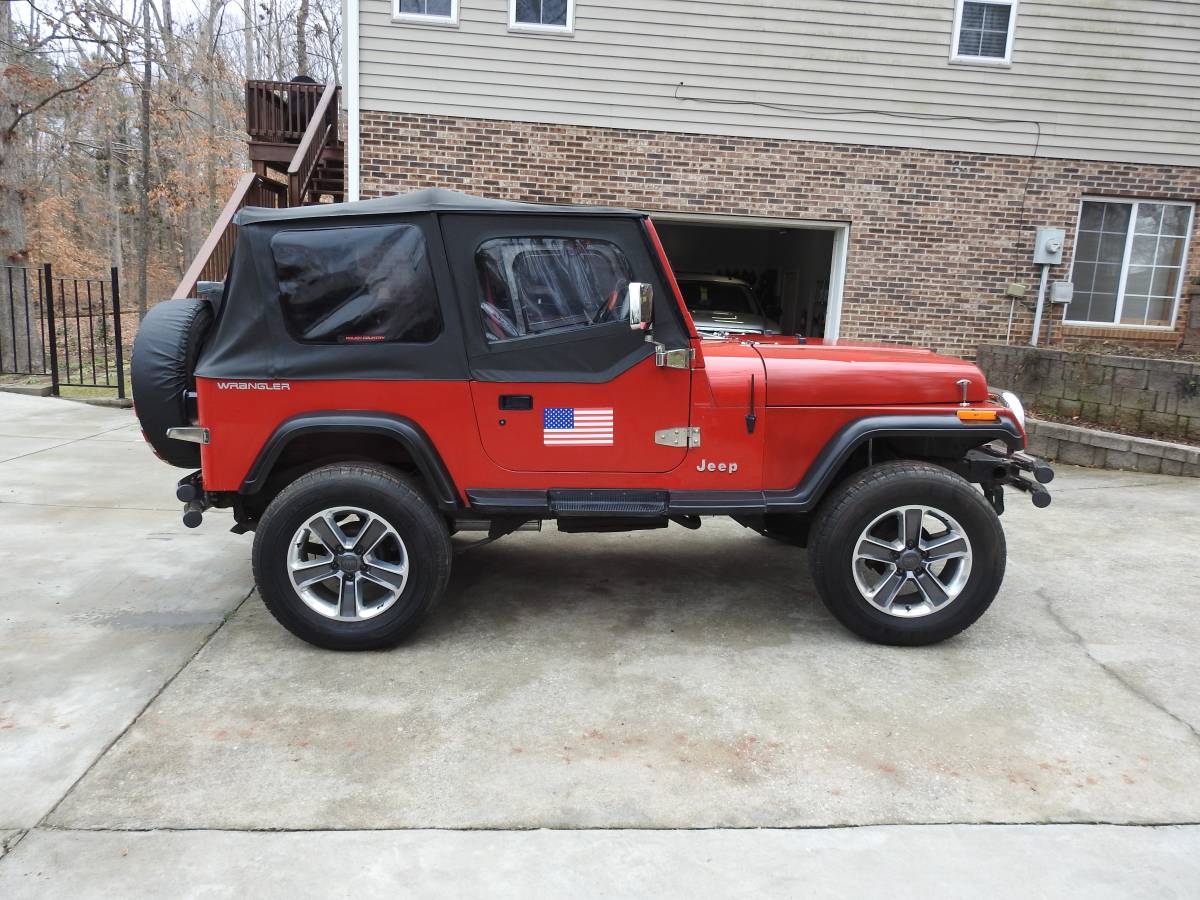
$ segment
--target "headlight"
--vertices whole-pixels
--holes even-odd
[[[1022,403],[1018,397],[1013,393],[1009,391],[1002,391],[997,395],[1000,402],[1004,404],[1014,415],[1022,429],[1026,429],[1026,414]]]

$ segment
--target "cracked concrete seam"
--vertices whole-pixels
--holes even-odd
[[[1105,673],[1110,678],[1139,700],[1167,716],[1186,729],[1195,741],[1200,745],[1200,730],[1185,719],[1156,700],[1127,678],[1094,655],[1087,642],[1079,632],[1069,625],[1055,606],[1055,602],[1044,588],[1037,591],[1044,603],[1047,613],[1059,628],[1078,645],[1088,659]]]
[[[11,853],[31,829],[20,829],[11,834],[0,842],[0,860],[2,860]]]
[[[48,821],[79,785],[113,748],[136,724],[154,703],[192,663],[209,644],[221,629],[225,627],[234,616],[255,592],[256,586],[252,585],[246,594],[203,639],[194,651],[170,677],[166,679],[116,735],[102,747],[93,759],[46,813],[41,817],[33,828],[26,831],[46,829]]]
[[[64,440],[63,442],[6,459],[0,461],[0,465],[28,458],[32,456],[51,451],[67,446],[90,440],[111,433],[129,428],[132,423],[125,423],[116,427],[100,431],[94,434],[72,439]]]
[[[558,826],[536,825],[477,826],[399,825],[339,827],[216,827],[199,825],[191,827],[167,826],[92,827],[82,826],[38,825],[21,833],[21,838],[32,832],[72,834],[192,834],[199,833],[281,835],[296,834],[328,834],[432,832],[447,833],[622,832],[810,832],[856,831],[877,828],[926,828],[957,827],[977,829],[1021,827],[1105,827],[1129,829],[1163,829],[1200,827],[1200,820],[1133,822],[1105,819],[1050,820],[1031,819],[1027,820],[944,820],[917,822],[892,820],[862,823],[760,826],[756,825],[640,826]],[[14,837],[13,848],[20,838]]]

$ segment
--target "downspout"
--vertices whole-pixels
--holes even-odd
[[[347,200],[352,201],[360,200],[361,140],[360,105],[360,64],[359,55],[360,41],[359,0],[346,0],[347,69],[346,78],[346,100],[348,120],[347,135]]]

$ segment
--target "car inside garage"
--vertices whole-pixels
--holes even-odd
[[[837,333],[837,311],[840,306],[842,225],[800,224],[757,219],[741,222],[732,217],[688,217],[659,213],[653,218],[676,275],[681,277],[710,276],[738,279],[748,283],[766,318],[783,333],[817,337],[835,337]],[[684,290],[689,304],[700,301],[699,289]]]

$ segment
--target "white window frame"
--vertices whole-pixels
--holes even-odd
[[[958,55],[963,8],[965,0],[955,0],[955,8],[949,55],[950,63],[991,66],[1011,66],[1011,62],[1015,37],[1015,27],[1018,15],[1019,0],[977,0],[994,5],[1007,5],[1011,6],[1006,43],[1006,50],[1004,58]]]
[[[1088,202],[1103,203],[1121,203],[1131,206],[1130,221],[1121,262],[1117,299],[1113,317],[1114,321],[1109,322],[1069,319],[1064,316],[1064,323],[1073,327],[1085,327],[1105,329],[1128,329],[1163,332],[1176,330],[1182,291],[1188,275],[1188,253],[1192,241],[1195,222],[1195,204],[1185,201],[1144,198],[1128,198],[1093,196],[1085,196],[1080,200],[1075,231],[1075,244],[1077,248],[1081,229],[1083,205]],[[1173,301],[1169,325],[1146,325],[1126,324],[1121,322],[1131,252],[1136,229],[1137,206],[1141,203],[1186,206],[1189,212],[1179,277]],[[1073,251],[1070,280],[1073,284],[1076,259]]]
[[[566,18],[564,26],[521,22],[516,19],[516,0],[508,0],[509,15],[508,20],[508,30],[512,32],[521,32],[573,36],[574,30],[575,0],[567,0]]]
[[[451,14],[446,16],[401,12],[400,7],[401,0],[392,0],[392,10],[391,21],[395,23],[413,24],[444,27],[457,27],[459,23],[459,16],[460,0],[451,0]]]

